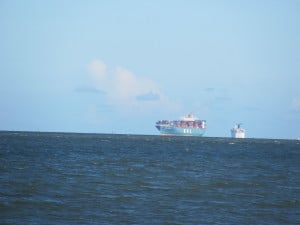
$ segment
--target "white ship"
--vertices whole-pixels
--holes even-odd
[[[245,138],[245,134],[246,132],[245,130],[241,128],[241,124],[236,124],[231,130],[231,137],[236,138]]]

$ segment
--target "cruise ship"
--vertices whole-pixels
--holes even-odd
[[[206,120],[200,120],[196,117],[191,114],[189,114],[177,120],[171,120],[173,121],[167,120],[163,120],[157,121],[155,127],[157,128],[161,135],[165,135],[184,136],[199,136],[199,137],[203,136],[206,130]]]
[[[231,130],[231,137],[236,138],[245,138],[245,134],[246,132],[245,130],[241,128],[241,124],[236,124]]]

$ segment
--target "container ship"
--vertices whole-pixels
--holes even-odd
[[[245,138],[245,134],[246,132],[245,130],[241,128],[241,124],[236,124],[231,130],[231,137],[236,138]]]
[[[155,127],[157,128],[161,135],[165,135],[184,136],[199,136],[199,137],[203,136],[206,130],[206,120],[200,120],[192,115],[193,114],[189,114],[177,120],[171,120],[173,121],[167,120],[163,120],[157,121]]]

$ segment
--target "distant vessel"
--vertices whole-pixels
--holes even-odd
[[[245,130],[241,128],[241,124],[236,124],[231,130],[231,137],[236,138],[245,138],[245,132],[246,132]]]
[[[193,114],[189,114],[177,120],[171,120],[173,121],[167,120],[161,120],[157,122],[156,123],[155,127],[157,128],[161,135],[167,135],[188,136],[203,136],[206,130],[206,121],[204,120],[200,120],[192,115]]]

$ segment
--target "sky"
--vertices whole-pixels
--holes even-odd
[[[208,1],[194,0],[171,1],[105,0],[100,1],[54,0],[49,1],[29,0],[0,0],[0,130],[19,131],[33,131],[134,134],[158,135],[155,125],[156,121],[164,119],[177,119],[189,113],[207,121],[206,137],[229,137],[231,128],[237,123],[242,123],[248,138],[271,138],[294,139],[300,136],[300,1],[284,0],[246,0]]]

